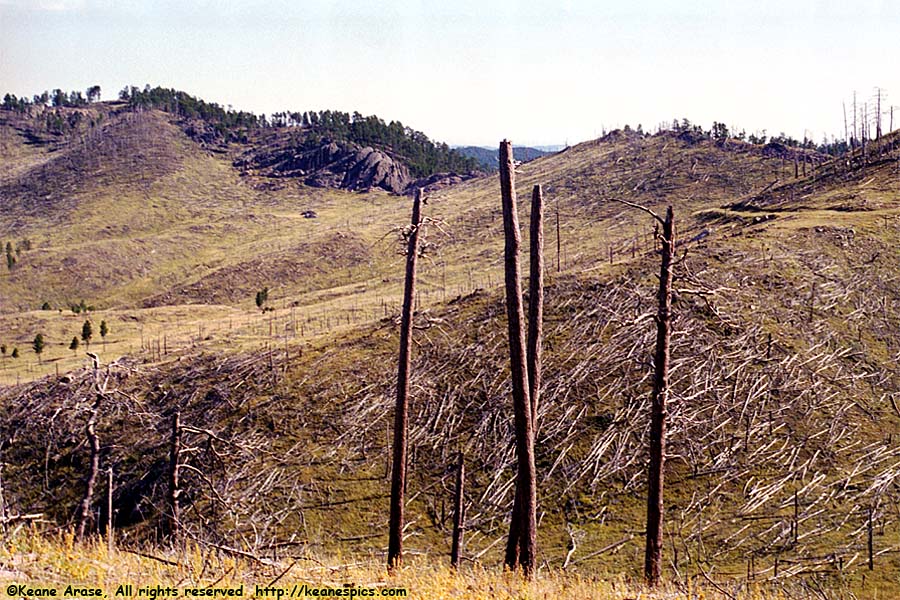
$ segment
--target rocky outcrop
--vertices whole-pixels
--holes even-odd
[[[297,145],[267,146],[254,148],[235,160],[234,165],[246,175],[261,176],[271,178],[289,178],[300,179],[308,185],[316,187],[329,187],[353,190],[365,190],[380,188],[393,193],[402,193],[409,186],[411,179],[408,168],[386,152],[369,147],[361,148],[353,144],[325,140],[318,143],[305,142]]]
[[[370,147],[366,147],[358,151],[352,160],[352,166],[346,170],[344,180],[341,186],[346,189],[366,189],[377,187],[396,193],[403,193],[410,181],[410,176],[407,168],[386,154]]]

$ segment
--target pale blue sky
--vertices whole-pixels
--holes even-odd
[[[746,129],[813,137],[844,132],[841,105],[856,90],[861,101],[871,98],[877,85],[900,107],[900,72],[893,63],[900,55],[900,3],[877,1],[758,0],[750,2],[633,0],[626,2],[431,1],[149,0],[0,0],[0,93],[31,94],[52,88],[81,89],[99,83],[107,100],[126,85],[160,85],[182,89],[210,101],[260,113],[282,110],[337,109],[396,119],[446,143],[491,145],[506,136],[518,144],[574,143],[598,136],[602,128],[642,123],[646,130],[675,117],[686,117],[708,128],[714,119]]]

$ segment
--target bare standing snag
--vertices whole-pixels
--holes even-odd
[[[460,452],[458,458],[456,485],[454,500],[454,522],[451,553],[451,566],[458,569],[462,548],[462,542],[465,519],[465,506],[464,497],[465,473],[464,454]]]
[[[645,555],[645,577],[649,584],[656,585],[660,579],[662,540],[662,524],[664,516],[663,494],[666,441],[667,402],[669,390],[668,382],[671,308],[672,264],[674,256],[674,222],[673,209],[669,205],[663,227],[659,291],[658,296],[658,311],[656,316],[657,334],[654,364],[654,379],[651,409],[650,458],[648,481],[647,533]]]
[[[528,334],[526,355],[533,436],[536,439],[537,427],[537,411],[541,376],[543,301],[543,197],[541,185],[535,185],[533,189],[530,224],[530,256]],[[513,570],[518,566],[521,543],[520,530],[520,523],[522,516],[522,501],[517,488],[506,551],[505,565]]]
[[[525,350],[524,316],[519,261],[520,238],[514,181],[514,168],[511,142],[504,140],[500,145],[500,175],[505,241],[505,279],[514,415],[516,438],[517,469],[516,494],[521,497],[522,512],[518,521],[519,549],[519,563],[527,577],[533,575],[536,553],[536,473],[534,455],[534,432],[532,414],[532,406],[529,395]],[[514,523],[509,530],[511,537],[515,528]],[[506,563],[513,570],[517,566]]]
[[[543,272],[544,268],[543,251],[544,244],[543,235],[543,197],[541,185],[535,185],[533,189],[530,222],[530,262],[529,285],[529,304],[527,354],[529,388],[532,414],[532,423],[535,437],[537,432],[537,413],[541,380],[542,334],[544,287]]]
[[[669,389],[668,379],[671,329],[671,309],[672,265],[675,251],[673,207],[668,206],[665,220],[646,207],[623,200],[615,199],[621,203],[642,210],[652,216],[663,228],[660,244],[661,264],[660,269],[657,313],[655,317],[657,332],[654,362],[654,378],[651,402],[651,414],[645,559],[645,578],[649,585],[654,586],[659,582],[661,570],[662,526],[664,515],[663,493],[666,444],[667,404]]]
[[[422,199],[422,189],[417,189],[412,212],[411,228],[408,239],[404,297],[401,320],[400,345],[398,364],[398,379],[394,426],[392,475],[389,532],[388,565],[389,570],[399,566],[402,561],[402,536],[404,525],[404,496],[406,472],[407,442],[407,423],[409,380],[409,371],[413,304],[415,297],[416,263],[419,246],[419,236],[422,226],[420,207]]]
[[[95,394],[95,401],[91,409],[85,430],[90,449],[90,466],[81,503],[78,508],[78,515],[77,540],[83,541],[87,532],[88,525],[92,518],[91,506],[93,499],[94,489],[99,471],[100,443],[96,430],[96,422],[100,406],[106,394],[106,383],[101,384],[99,368],[100,366],[99,359],[94,353],[87,353],[93,362],[93,387]]]
[[[181,491],[179,483],[179,468],[181,449],[181,439],[182,429],[180,419],[180,413],[177,409],[172,416],[172,429],[170,441],[170,457],[168,479],[167,501],[169,513],[166,525],[167,529],[166,533],[173,542],[177,542],[179,538],[181,521],[180,510],[180,501]]]

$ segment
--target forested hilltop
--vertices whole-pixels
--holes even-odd
[[[330,110],[286,111],[275,113],[268,117],[264,114],[258,116],[251,112],[233,110],[174,89],[159,86],[152,88],[148,85],[142,89],[132,86],[124,88],[119,92],[119,99],[133,107],[154,108],[188,119],[200,119],[212,125],[217,133],[226,141],[247,141],[247,135],[252,129],[293,127],[305,129],[314,136],[337,142],[346,142],[392,150],[409,168],[412,176],[423,177],[442,171],[468,172],[478,169],[478,162],[460,154],[444,143],[435,143],[425,134],[396,121],[387,122],[375,115],[364,116],[358,112],[350,113]],[[92,86],[85,97],[75,91],[65,100],[55,91],[53,97],[54,105],[77,106],[100,98],[99,86]]]
[[[454,172],[465,173],[478,170],[478,162],[459,153],[444,143],[435,143],[425,134],[396,121],[387,122],[378,116],[329,110],[285,111],[266,116],[224,107],[214,102],[208,102],[183,91],[158,86],[152,88],[148,85],[142,89],[129,85],[118,92],[118,100],[131,108],[158,109],[186,120],[199,120],[209,126],[205,133],[210,133],[221,142],[248,143],[254,131],[288,128],[304,131],[308,145],[324,140],[337,143],[346,142],[364,147],[369,146],[387,152],[405,164],[413,177],[425,177],[440,172]],[[61,89],[35,94],[31,100],[8,93],[4,96],[3,109],[32,114],[37,109],[79,109],[95,104],[101,97],[100,85],[88,88],[86,92],[74,91],[67,93]],[[81,120],[78,116],[70,117],[57,110],[43,115],[51,132],[62,133],[75,127]]]

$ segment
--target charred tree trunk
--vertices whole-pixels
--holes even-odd
[[[541,186],[537,185],[533,187],[531,210],[530,235],[529,311],[528,316],[528,333],[526,354],[533,437],[537,435],[537,411],[541,378],[541,350],[543,307],[543,199]],[[517,491],[515,496],[509,537],[507,543],[505,564],[513,570],[518,565],[522,539],[520,535],[522,512],[522,499]]]
[[[505,240],[505,280],[515,429],[517,462],[516,494],[521,497],[522,510],[518,520],[519,552],[519,562],[527,578],[533,574],[536,555],[536,481],[534,451],[534,433],[526,363],[524,318],[519,261],[520,239],[514,181],[514,168],[511,143],[504,140],[500,145],[500,174]],[[516,528],[516,519],[511,520],[510,538]],[[507,563],[508,568],[515,569],[517,565]]]
[[[654,379],[651,410],[650,449],[645,561],[645,578],[652,587],[659,582],[661,570],[662,528],[664,513],[663,497],[666,435],[667,404],[671,309],[672,264],[674,256],[674,221],[673,210],[670,205],[667,210],[663,228],[661,262],[659,281],[656,348],[654,362]]]
[[[177,410],[172,417],[172,429],[170,441],[170,457],[168,477],[168,485],[167,500],[169,512],[166,528],[167,535],[173,542],[177,542],[180,536],[180,497],[181,493],[179,481],[179,467],[181,447],[181,433],[180,414]]]
[[[402,563],[402,537],[404,525],[404,496],[406,480],[408,396],[409,390],[409,372],[413,305],[415,297],[416,265],[419,246],[419,236],[422,224],[421,215],[422,189],[417,189],[413,205],[411,227],[408,238],[404,296],[401,321],[397,392],[394,426],[388,557],[388,568],[393,569]]]
[[[451,554],[451,566],[455,569],[459,566],[462,549],[464,525],[465,521],[465,509],[464,496],[465,474],[464,457],[461,451],[458,460],[458,464],[455,495],[454,502],[454,523]]]

